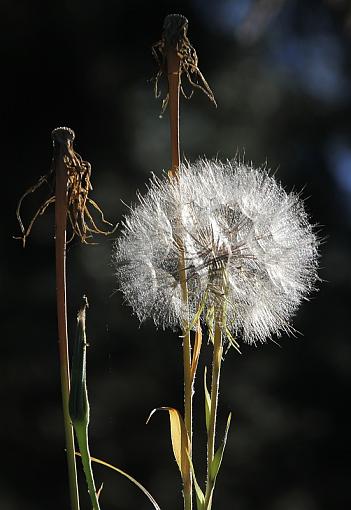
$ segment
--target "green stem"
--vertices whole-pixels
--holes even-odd
[[[207,446],[207,478],[205,499],[205,503],[204,507],[206,510],[210,510],[212,505],[212,495],[213,481],[210,475],[211,466],[213,461],[215,449],[216,423],[218,404],[220,374],[223,350],[222,339],[222,334],[220,326],[217,320],[215,320],[214,333],[213,359],[212,370],[211,395],[211,405],[208,431]]]
[[[87,346],[86,335],[86,310],[88,306],[88,302],[86,296],[84,296],[82,305],[78,313],[77,320],[77,336],[73,355],[72,368],[71,391],[69,405],[70,416],[72,421],[79,448],[91,502],[94,510],[100,510],[92,469],[91,462],[88,439],[88,431],[90,416],[90,411],[87,388],[86,375],[86,350]]]
[[[91,458],[89,449],[88,436],[88,427],[81,425],[83,426],[76,425],[75,430],[79,448],[81,456],[83,468],[85,475],[89,494],[93,508],[93,510],[100,510],[96,489],[95,483],[92,470]]]
[[[68,469],[71,509],[74,510],[79,510],[79,498],[75,455],[74,438],[68,407],[70,387],[70,376],[68,350],[67,321],[66,292],[66,235],[67,213],[67,170],[63,158],[64,155],[67,151],[66,146],[73,142],[72,132],[63,128],[59,128],[53,131],[54,149],[54,155],[53,160],[55,169],[56,177],[55,210],[55,233],[56,273],[57,316],[58,322],[58,341],[59,349],[62,402]]]

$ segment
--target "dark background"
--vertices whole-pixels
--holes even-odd
[[[325,241],[321,248],[320,291],[301,307],[293,325],[303,334],[259,347],[242,346],[243,356],[229,351],[223,366],[218,430],[221,436],[229,410],[233,412],[232,425],[213,507],[241,510],[312,510],[346,509],[351,504],[349,421],[351,356],[349,306],[351,280],[349,239],[351,219],[351,70],[351,3],[347,0],[237,0],[153,2],[75,0],[56,2],[1,0],[0,24],[2,129],[1,170],[2,248],[1,283],[3,319],[0,349],[1,443],[0,510],[68,509],[66,470],[60,397],[55,306],[53,207],[37,221],[25,250],[12,236],[20,232],[15,216],[16,202],[24,191],[49,170],[52,155],[51,130],[65,124],[76,130],[76,150],[93,165],[94,197],[111,220],[119,222],[127,209],[122,203],[134,202],[136,189],[143,190],[152,170],[158,175],[170,165],[168,118],[159,119],[161,104],[154,99],[151,78],[157,70],[151,55],[151,45],[159,39],[165,14],[179,11],[189,19],[189,36],[198,53],[201,69],[216,94],[218,110],[200,92],[181,104],[181,138],[183,155],[192,160],[199,155],[231,157],[238,153],[258,166],[266,161],[287,189],[302,190],[313,222],[318,223]],[[74,240],[68,251],[68,302],[71,338],[74,334],[76,310],[85,291],[90,301],[88,321],[88,378],[92,417],[90,432],[92,453],[126,470],[144,483],[164,510],[182,508],[180,481],[170,447],[168,417],[159,413],[146,427],[148,412],[159,405],[182,407],[181,340],[174,333],[156,331],[150,321],[140,326],[117,292],[110,260],[113,239],[100,238],[100,245],[87,247]],[[126,480],[104,468],[95,467],[97,483],[105,482],[101,500],[102,509],[149,509],[152,505]],[[202,371],[211,351],[208,346],[201,360],[195,395],[195,461],[199,481],[204,480],[205,438],[203,414]],[[27,220],[51,191],[47,188],[25,199],[23,215]],[[82,509],[90,508],[82,480]]]

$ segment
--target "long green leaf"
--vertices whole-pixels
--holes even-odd
[[[229,429],[231,421],[231,412],[228,417],[225,432],[225,434],[221,445],[216,452],[212,461],[210,468],[210,478],[214,486],[214,483],[216,479],[222,462],[224,450],[226,445],[228,434]]]

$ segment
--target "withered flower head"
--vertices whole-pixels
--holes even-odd
[[[100,206],[89,196],[92,189],[91,180],[91,166],[89,162],[84,160],[74,149],[73,144],[75,137],[74,131],[67,127],[58,127],[52,131],[53,149],[53,157],[50,172],[40,177],[36,184],[27,189],[18,202],[16,213],[22,235],[16,238],[22,240],[24,247],[36,219],[44,213],[50,204],[57,202],[56,191],[38,208],[27,227],[22,223],[21,212],[22,202],[27,196],[34,192],[44,184],[49,184],[54,188],[55,178],[57,183],[57,171],[64,173],[65,205],[68,222],[71,228],[71,236],[69,241],[77,237],[84,243],[90,243],[93,234],[110,235],[114,230],[105,230],[97,226],[94,213],[98,215],[99,222],[112,226],[110,222],[106,221]]]
[[[152,46],[152,53],[158,65],[158,71],[154,80],[154,90],[156,99],[162,96],[159,87],[159,83],[162,76],[166,77],[169,72],[167,61],[170,52],[174,51],[179,61],[179,68],[176,72],[179,76],[180,91],[185,98],[190,99],[195,88],[199,89],[216,105],[215,97],[208,83],[199,68],[198,61],[198,56],[187,35],[188,27],[188,19],[179,14],[169,14],[164,21],[161,39]],[[182,79],[184,75],[189,85],[191,91],[189,95],[185,93],[182,83]],[[169,93],[167,93],[162,102],[162,114],[166,110],[169,99]]]

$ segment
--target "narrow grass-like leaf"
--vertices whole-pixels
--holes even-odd
[[[191,459],[189,455],[188,454],[189,464],[190,462],[190,467],[193,477],[194,484],[196,497],[197,506],[197,510],[205,510],[204,508],[205,498],[204,494],[197,481],[193,464]]]
[[[231,412],[228,417],[224,436],[221,446],[218,449],[215,454],[212,462],[210,468],[210,478],[214,486],[214,484],[216,479],[220,468],[223,456],[224,450],[226,445],[228,434],[229,429],[231,421]]]
[[[207,290],[202,297],[201,301],[199,305],[192,321],[186,330],[185,334],[189,333],[194,327],[195,325],[200,323],[200,319],[203,312],[205,308],[208,294]]]
[[[89,426],[89,405],[87,389],[86,374],[86,352],[87,346],[85,324],[86,309],[88,308],[88,302],[86,296],[83,296],[83,303],[78,313],[77,322],[77,331],[72,360],[71,375],[71,388],[69,396],[69,411],[71,420],[74,427],[81,425],[85,428]]]
[[[135,485],[145,494],[152,504],[155,509],[157,510],[161,510],[159,506],[155,500],[152,496],[143,485],[130,475],[122,470],[100,459],[94,457],[90,457],[91,461],[100,464],[113,470],[117,472],[128,479],[129,480]],[[76,454],[77,456],[81,456],[80,455],[77,451]]]
[[[189,479],[190,470],[189,457],[189,440],[183,419],[179,411],[171,407],[161,407],[153,410],[148,417],[147,424],[152,416],[156,411],[168,411],[169,415],[172,446],[174,455],[184,483]]]
[[[196,328],[195,339],[193,354],[191,366],[191,381],[193,382],[194,380],[198,364],[199,357],[201,349],[202,343],[202,331],[200,322],[199,320]]]
[[[204,374],[204,384],[205,404],[205,417],[207,433],[209,431],[209,427],[211,408],[211,398],[209,392],[207,388],[207,368],[205,365]]]

